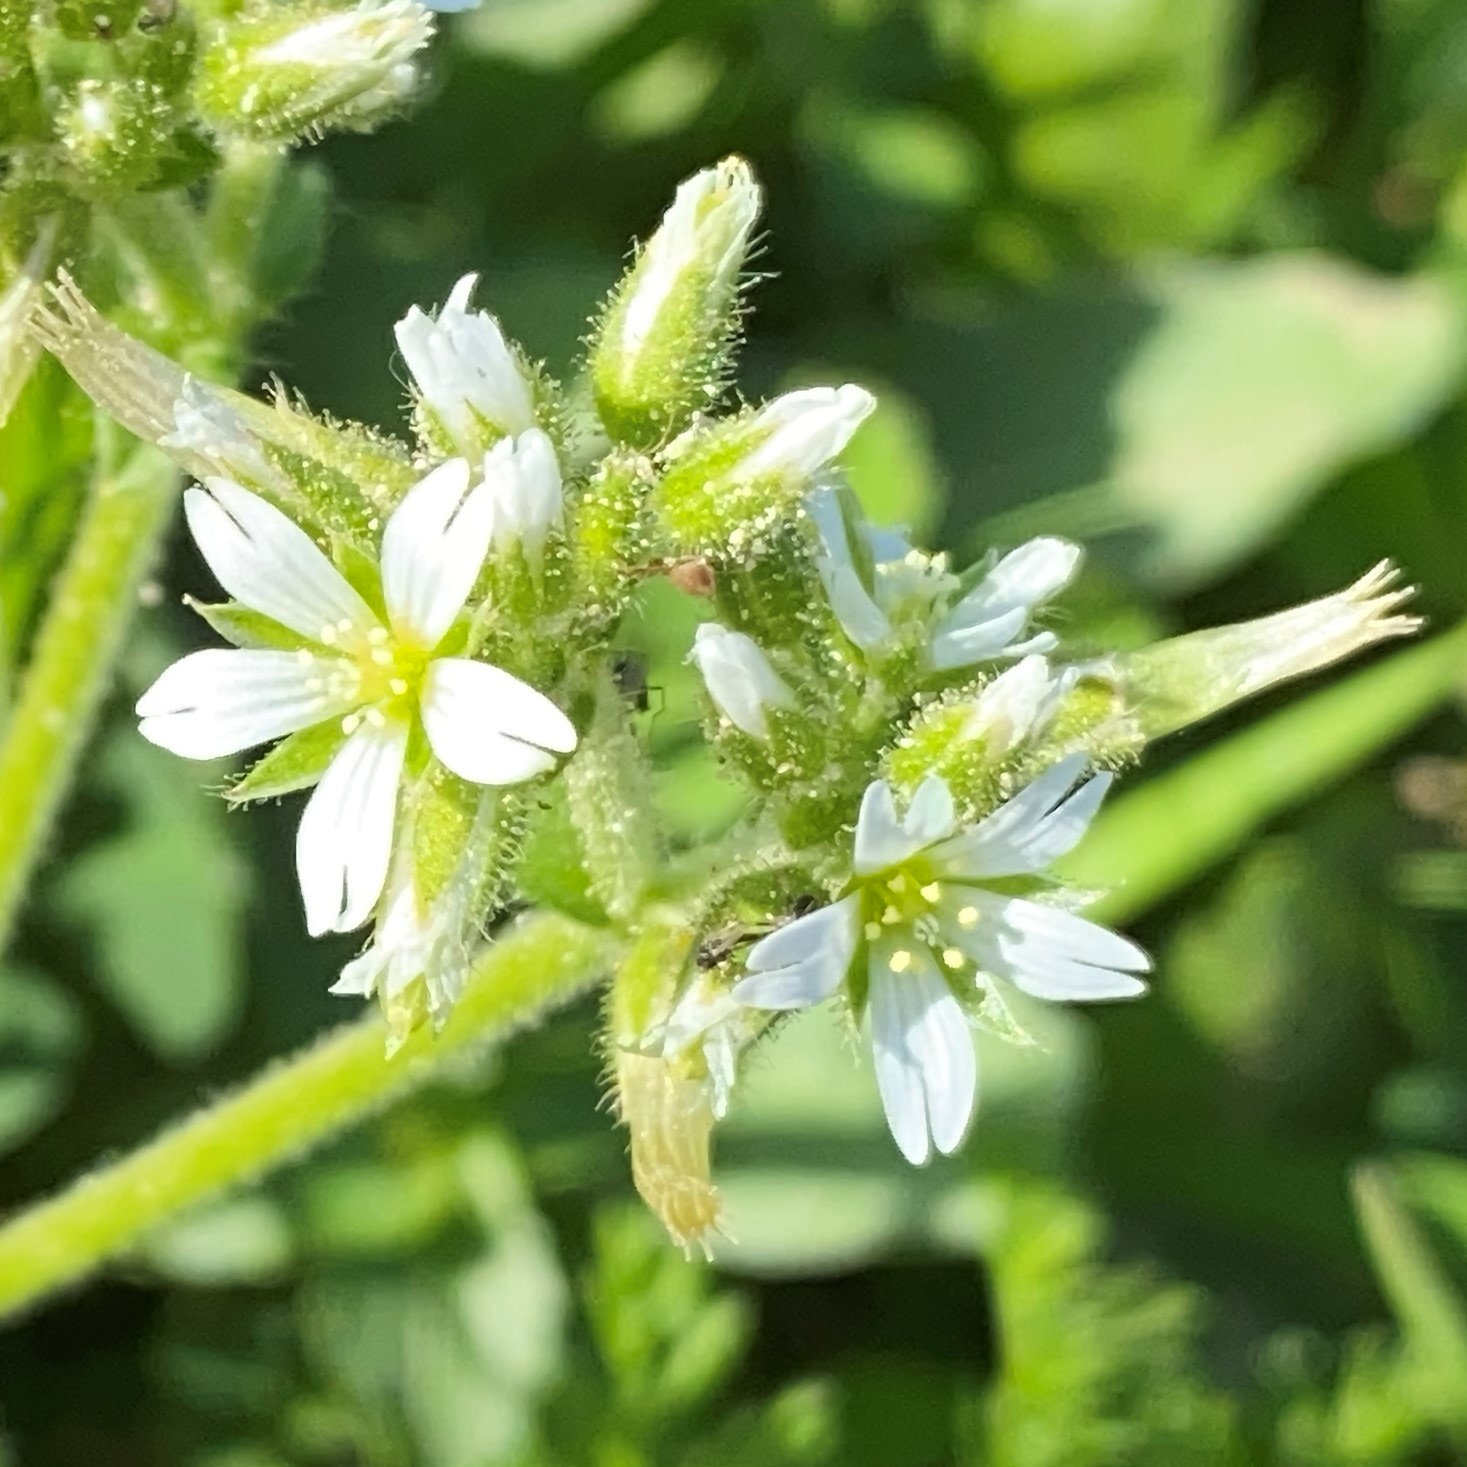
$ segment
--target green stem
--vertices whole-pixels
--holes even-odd
[[[153,562],[175,500],[178,471],[157,451],[140,447],[113,473],[98,474],[57,580],[0,743],[0,951],[5,947],[17,910],[103,696],[137,597],[137,588]]]
[[[541,914],[525,920],[488,949],[453,1017],[438,1036],[420,1028],[389,1061],[384,1054],[386,1033],[377,1011],[336,1031],[130,1155],[77,1182],[54,1198],[33,1206],[0,1229],[0,1318],[17,1313],[134,1245],[151,1228],[223,1189],[257,1178],[438,1076],[457,1056],[503,1038],[587,989],[614,962],[616,942],[608,931]]]

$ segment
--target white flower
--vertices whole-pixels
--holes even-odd
[[[967,594],[958,595],[962,582],[950,572],[946,557],[917,551],[900,533],[848,522],[838,490],[821,486],[806,497],[806,508],[819,535],[820,549],[816,564],[836,619],[852,642],[868,654],[879,654],[892,644],[902,625],[921,625],[929,664],[935,671],[948,671],[982,662],[1051,650],[1057,640],[1048,632],[1025,638],[1023,633],[1035,609],[1053,597],[1072,578],[1082,554],[1076,545],[1050,536],[1029,541],[994,564]]]
[[[258,48],[250,58],[251,65],[311,68],[316,77],[293,96],[290,105],[299,114],[322,114],[346,106],[358,112],[389,105],[408,96],[416,81],[412,58],[432,37],[431,13],[415,0],[363,0],[351,9],[320,16]]]
[[[518,543],[527,560],[538,565],[550,530],[563,524],[563,485],[552,441],[542,430],[533,427],[513,437],[504,438],[486,453],[482,470],[493,504],[492,540],[497,551],[506,551]]]
[[[519,434],[535,426],[533,392],[496,319],[483,311],[470,311],[469,303],[478,276],[469,273],[459,280],[435,320],[416,306],[394,328],[397,341],[423,402],[462,454],[475,459],[484,449],[488,440],[500,434]]]
[[[468,465],[455,459],[434,470],[408,493],[384,529],[381,563],[385,624],[301,529],[267,502],[228,480],[216,479],[185,494],[186,515],[194,538],[221,585],[238,603],[274,621],[301,640],[298,650],[208,650],[188,655],[165,671],[137,703],[142,734],[183,757],[206,759],[228,755],[338,717],[345,738],[322,775],[300,821],[296,862],[311,933],[352,929],[367,920],[381,893],[389,865],[398,794],[410,732],[419,720],[432,751],[452,773],[484,786],[518,783],[544,773],[577,745],[575,729],[554,702],[500,668],[437,652],[473,589],[490,543],[493,502],[483,484],[471,491]]]
[[[868,1008],[878,1085],[892,1135],[909,1162],[923,1164],[933,1148],[950,1154],[962,1141],[976,1102],[976,1060],[965,1005],[974,1002],[979,987],[999,978],[1036,997],[1066,1002],[1121,998],[1141,994],[1150,961],[1136,945],[1110,931],[1062,908],[1000,889],[1007,878],[1036,878],[1080,840],[1110,783],[1105,773],[1078,785],[1087,761],[1077,754],[1052,766],[984,819],[968,827],[958,826],[949,789],[938,777],[925,780],[900,819],[889,786],[878,780],[865,791],[855,834],[852,878],[839,901],[784,926],[752,947],[733,997],[754,1008],[784,1010],[820,1003],[848,984],[853,1001]]]
[[[790,484],[804,483],[837,457],[876,404],[873,395],[857,385],[847,384],[837,388],[815,388],[785,393],[757,411],[746,430],[751,433],[754,446],[730,469],[728,477],[734,482],[747,483],[771,479]]]
[[[733,290],[761,204],[761,193],[746,162],[733,157],[682,182],[660,225],[638,258],[620,321],[619,347],[633,359],[653,332],[679,281],[695,270],[704,275],[715,298]]]
[[[771,707],[789,709],[795,706],[794,694],[753,639],[712,622],[699,625],[688,659],[698,666],[712,700],[722,714],[745,734],[762,742],[770,737],[766,710]]]

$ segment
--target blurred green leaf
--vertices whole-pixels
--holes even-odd
[[[627,27],[649,6],[652,0],[488,0],[461,22],[465,44],[471,49],[534,67],[557,69],[578,63]]]
[[[144,1252],[149,1264],[167,1277],[185,1285],[214,1287],[278,1282],[293,1260],[294,1248],[289,1226],[279,1206],[266,1196],[244,1196],[215,1203],[176,1222],[150,1239]]]
[[[1118,441],[1110,476],[1118,502],[1157,536],[1144,561],[1149,573],[1169,582],[1192,582],[1215,575],[1250,553],[1341,466],[1394,445],[1421,426],[1460,382],[1464,355],[1463,314],[1447,289],[1428,277],[1390,282],[1321,256],[1277,256],[1254,261],[1174,266],[1155,278],[1161,317],[1118,383],[1111,403]]]
[[[71,1086],[72,1067],[82,1036],[82,1024],[69,998],[49,978],[33,970],[11,964],[0,967],[0,1155],[34,1134],[59,1111]]]
[[[196,768],[148,744],[129,728],[103,749],[99,780],[121,801],[125,828],[84,851],[59,878],[55,894],[58,908],[92,935],[98,983],[139,1035],[162,1057],[173,1062],[193,1062],[210,1052],[227,1034],[238,1016],[243,979],[240,925],[249,884],[243,862],[224,833],[222,806],[201,796]]]

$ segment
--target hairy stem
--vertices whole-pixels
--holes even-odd
[[[134,1245],[150,1229],[228,1187],[257,1178],[430,1081],[462,1053],[495,1042],[583,992],[614,963],[616,943],[611,934],[557,916],[537,915],[524,920],[488,949],[452,1017],[439,1036],[420,1028],[389,1061],[384,1054],[386,1031],[377,1012],[334,1032],[121,1160],[85,1177],[52,1199],[36,1204],[0,1228],[0,1317],[12,1316]]]
[[[171,463],[153,449],[139,448],[130,454],[115,473],[98,474],[53,591],[0,743],[0,951],[5,947],[18,908],[103,696],[137,598],[137,589],[153,561],[174,503],[179,474]]]

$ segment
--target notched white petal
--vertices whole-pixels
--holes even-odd
[[[573,723],[553,701],[502,669],[466,659],[446,658],[432,662],[424,679],[421,710],[425,731],[435,755],[453,772],[474,783],[499,786],[522,782],[553,769],[559,757],[574,752],[578,738]]]
[[[170,666],[139,699],[136,708],[144,738],[184,758],[209,759],[233,754],[291,733],[348,710],[353,703],[347,678],[326,676],[328,658],[303,662],[295,653],[265,650],[209,649],[188,655]]]
[[[364,635],[378,624],[375,614],[304,531],[274,506],[232,481],[217,478],[185,493],[185,513],[190,531],[219,583],[235,600],[309,639],[340,640],[343,635]]]
[[[482,486],[470,493],[471,468],[465,459],[453,459],[437,467],[409,491],[390,518],[383,533],[382,556],[383,594],[394,632],[403,640],[429,651],[439,643],[465,605],[488,552],[493,520],[492,500]]]
[[[305,808],[298,831],[296,855],[309,932],[315,937],[329,931],[350,931],[368,920],[382,892],[389,867],[398,798],[408,734],[406,721],[390,720],[385,723],[364,722],[335,755]]]
[[[833,996],[845,978],[859,943],[859,898],[854,895],[787,924],[755,944],[746,957],[746,976],[733,987],[733,997],[746,1007],[781,1010],[810,1006]]]

